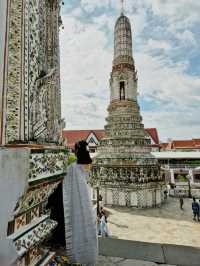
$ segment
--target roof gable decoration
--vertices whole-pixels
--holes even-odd
[[[151,135],[147,132],[146,131],[145,138],[147,141],[148,139],[148,144],[152,144],[153,141]]]
[[[86,142],[87,142],[89,146],[94,146],[99,145],[99,141],[94,133],[95,132],[91,132],[88,136],[86,140]]]
[[[145,130],[147,138],[149,137],[151,141],[150,145],[151,144],[159,145],[159,139],[158,135],[157,130],[156,128],[145,128]]]
[[[151,142],[148,143],[152,145],[153,144],[157,144],[152,137],[152,135],[147,131],[146,130],[145,138]]]

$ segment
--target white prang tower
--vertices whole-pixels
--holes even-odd
[[[129,19],[124,15],[122,7],[122,12],[115,25],[114,38],[114,57],[110,81],[110,103],[108,109],[107,125],[105,127],[105,136],[102,140],[98,149],[98,154],[94,161],[92,171],[92,183],[94,187],[98,185],[105,205],[125,206],[149,207],[160,205],[163,200],[164,183],[160,174],[160,168],[156,160],[151,154],[151,150],[147,143],[144,127],[140,113],[140,109],[137,100],[137,73],[132,54],[132,40],[131,25]]]

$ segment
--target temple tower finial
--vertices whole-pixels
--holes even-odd
[[[124,12],[124,0],[120,0],[121,2],[121,14],[125,13]]]

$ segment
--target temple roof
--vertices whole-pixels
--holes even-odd
[[[67,146],[71,148],[74,148],[75,143],[81,140],[86,140],[88,136],[89,136],[91,132],[93,132],[98,140],[99,140],[104,137],[105,133],[104,134],[104,130],[98,129],[93,129],[91,130],[63,130],[63,132],[62,134],[64,139],[67,139]]]
[[[63,131],[62,135],[64,139],[67,139],[67,146],[71,148],[74,148],[75,143],[81,140],[86,140],[91,133],[95,134],[96,138],[100,141],[105,135],[105,130],[101,129],[92,129],[90,130],[63,130]],[[159,145],[159,139],[158,135],[157,130],[156,128],[146,128],[145,130],[149,135],[152,139],[155,142],[153,143]]]
[[[173,140],[168,143],[161,144],[162,149],[168,150],[179,149],[200,149],[200,139],[191,139],[189,140]]]

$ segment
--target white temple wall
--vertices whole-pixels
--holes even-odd
[[[14,262],[18,256],[17,254],[12,240],[7,239],[7,230],[8,222],[11,218],[16,204],[20,197],[24,192],[27,186],[27,181],[29,161],[29,150],[21,148],[22,149],[0,149],[0,170],[1,168],[0,175],[0,200],[3,204],[1,205],[0,212],[0,265],[11,265],[7,262]]]
[[[1,20],[0,27],[0,134],[1,134],[2,114],[3,114],[2,105],[2,99],[3,95],[2,94],[3,90],[3,86],[4,68],[4,57],[5,49],[6,43],[5,45],[6,35],[6,26],[7,8],[7,4],[8,0],[1,0],[0,3],[0,16]]]
[[[125,88],[126,90],[126,98],[128,99],[132,99],[136,100],[137,98],[137,91],[136,84],[133,78],[133,72],[128,72],[128,78],[127,87]]]
[[[131,207],[137,207],[138,202],[137,201],[137,196],[136,192],[131,192]]]
[[[0,101],[1,99],[1,95],[3,83],[3,76],[4,58],[5,42],[6,26],[6,22],[7,0],[1,0],[0,3],[0,16],[1,20],[0,35]],[[0,106],[1,108],[1,104]]]
[[[126,206],[125,193],[126,192],[119,192],[119,206]]]
[[[125,98],[128,99],[132,99],[136,100],[137,98],[137,84],[134,79],[133,73],[132,71],[128,71],[123,75],[125,76],[123,80],[125,81]],[[120,92],[120,88],[119,81],[120,83],[119,77],[113,76],[113,78],[111,81],[111,101],[115,100],[119,100],[120,99],[119,90]]]
[[[113,77],[113,80],[111,84],[111,101],[116,100],[120,98],[119,95],[119,81],[117,77]]]
[[[147,206],[148,207],[154,206],[153,205],[153,192],[152,194],[153,191],[152,190],[148,191],[147,189],[147,195],[146,193],[147,202],[146,200]]]
[[[127,190],[123,190],[107,188],[103,188],[100,193],[103,197],[103,204],[106,205],[110,205],[117,206],[115,205],[121,206],[125,206],[130,205],[130,207],[148,208],[149,207],[160,206],[164,199],[162,196],[163,192],[162,189],[142,189],[133,191]],[[129,197],[129,203],[128,205],[127,198],[127,194]]]
[[[113,194],[112,190],[106,190],[107,194],[106,192],[106,204],[111,205],[113,204]]]

